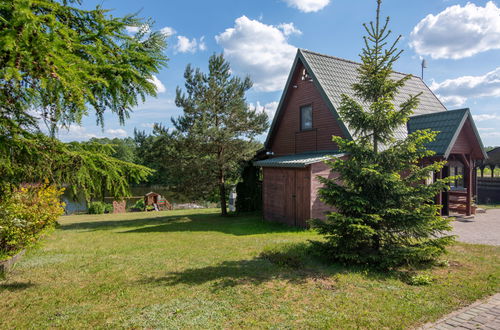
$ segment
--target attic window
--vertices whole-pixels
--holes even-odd
[[[305,68],[302,71],[302,73],[301,80],[305,81],[307,80],[311,80],[311,78],[309,74]]]
[[[301,131],[307,130],[311,130],[312,128],[312,106],[310,105],[305,105],[307,106],[303,106],[300,108],[301,124]]]

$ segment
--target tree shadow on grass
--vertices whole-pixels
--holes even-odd
[[[103,221],[97,221],[81,222],[61,225],[59,229],[66,230],[88,230],[92,231],[116,229],[117,228],[131,229],[122,231],[121,233],[139,233],[162,232],[178,232],[215,231],[235,235],[249,235],[273,233],[298,232],[304,231],[304,229],[292,227],[276,223],[272,223],[264,221],[259,214],[248,214],[232,217],[222,217],[216,214],[211,213],[203,214],[181,215],[158,217],[144,218],[129,220]]]
[[[36,285],[30,282],[13,282],[11,283],[0,283],[0,292],[4,291],[20,291],[32,287]]]
[[[139,281],[142,284],[151,284],[171,286],[180,284],[195,285],[200,285],[205,283],[214,281],[213,289],[231,287],[244,284],[258,284],[278,279],[287,281],[293,283],[303,283],[309,279],[314,279],[323,277],[327,274],[317,272],[312,269],[293,269],[285,267],[280,267],[272,264],[266,260],[259,258],[254,259],[231,261],[225,261],[217,265],[198,268],[191,268],[183,271],[166,273],[165,276],[155,277],[149,277]]]
[[[180,284],[191,285],[200,285],[209,282],[215,282],[211,285],[214,290],[248,284],[256,285],[273,280],[283,280],[292,284],[312,283],[316,284],[322,288],[335,289],[337,279],[335,275],[340,274],[356,274],[377,281],[385,281],[391,279],[401,279],[401,273],[397,271],[381,271],[364,267],[344,266],[337,264],[327,264],[316,257],[306,256],[302,262],[293,267],[271,261],[265,257],[260,256],[252,259],[232,261],[225,261],[216,265],[197,268],[192,268],[176,272],[171,272],[159,277],[148,277],[140,281],[141,284],[150,284],[172,286]]]

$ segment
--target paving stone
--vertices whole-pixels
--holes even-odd
[[[424,325],[419,329],[438,329],[442,330],[447,329],[460,329],[464,330],[485,329],[491,329],[500,330],[500,293],[484,300],[475,302],[469,306],[454,312],[446,316],[434,323],[429,323]]]
[[[475,314],[465,313],[461,313],[456,316],[456,317],[464,320],[467,321],[477,316]]]

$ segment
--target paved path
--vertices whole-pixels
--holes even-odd
[[[486,299],[476,302],[469,306],[454,312],[446,316],[434,323],[429,323],[418,329],[491,329],[500,330],[500,292]],[[483,213],[478,214],[473,217],[458,217],[452,222],[453,228],[452,234],[457,235],[459,241],[476,244],[500,245],[500,209],[490,209]]]
[[[479,301],[467,307],[454,312],[448,315],[436,322],[431,324],[427,324],[419,329],[488,329],[493,329],[497,330],[500,329],[500,293],[495,295],[490,297],[485,300]]]
[[[454,221],[452,222],[453,228],[452,234],[458,235],[458,240],[463,242],[476,244],[499,245],[500,247],[500,209],[489,209],[484,213],[480,213],[471,218],[465,217],[459,217]]]

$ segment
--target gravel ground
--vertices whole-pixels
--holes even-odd
[[[489,209],[484,213],[476,214],[475,216],[470,218],[466,217],[457,217],[455,221],[452,222],[453,227],[452,234],[458,235],[458,240],[463,242],[477,244],[497,245],[500,246],[500,209]]]

